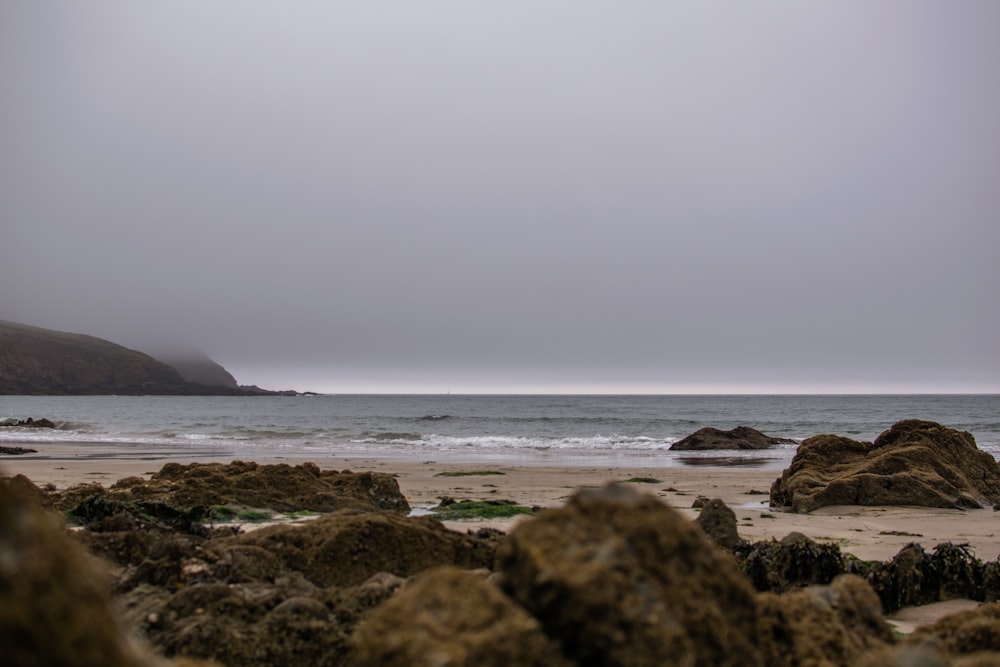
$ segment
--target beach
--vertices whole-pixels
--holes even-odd
[[[969,545],[974,556],[986,562],[1000,557],[1000,532],[993,509],[964,510],[901,506],[833,506],[802,514],[770,509],[767,505],[769,488],[782,471],[742,466],[634,467],[598,467],[569,461],[561,465],[527,463],[515,465],[485,461],[444,462],[393,459],[256,456],[255,462],[298,464],[309,460],[323,469],[379,472],[393,475],[411,506],[418,512],[436,505],[445,497],[460,500],[510,500],[522,505],[541,508],[559,506],[578,489],[598,487],[614,482],[631,484],[694,520],[699,513],[692,505],[699,496],[722,499],[736,513],[740,537],[751,542],[782,538],[797,531],[819,542],[835,543],[844,551],[864,560],[890,560],[904,545],[915,542],[929,550],[943,542]],[[23,474],[39,486],[50,484],[61,490],[80,483],[98,483],[107,486],[128,476],[148,477],[169,461],[229,463],[231,458],[214,456],[156,457],[93,456],[93,450],[70,443],[46,444],[44,456],[7,456],[0,459],[0,475]],[[448,522],[449,526],[460,531],[491,526],[506,531],[525,517],[509,519]]]

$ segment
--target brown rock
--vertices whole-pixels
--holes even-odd
[[[878,597],[862,579],[853,575],[843,575],[828,586],[815,586],[782,595],[764,593],[759,596],[759,612],[760,634],[765,664],[776,667],[796,667],[803,665],[853,666],[866,653],[892,644],[894,640],[893,630],[882,615]]]
[[[73,512],[85,522],[96,521],[117,513],[157,518],[171,525],[189,523],[205,515],[215,506],[228,505],[285,512],[303,510],[326,512],[342,509],[373,511],[385,510],[408,513],[409,505],[392,476],[381,473],[321,470],[312,462],[291,466],[285,464],[261,465],[251,462],[234,461],[229,464],[190,464],[168,463],[147,481],[134,477],[126,478],[107,488],[95,484],[77,485],[53,496],[58,507]]]
[[[670,450],[727,450],[738,449],[742,450],[765,449],[781,444],[793,444],[794,440],[786,438],[780,438],[768,436],[755,429],[745,426],[739,426],[733,429],[725,431],[712,427],[702,428],[670,446]]]
[[[721,547],[731,549],[742,542],[738,533],[737,520],[735,513],[720,499],[716,498],[706,502],[702,507],[696,522],[711,540]]]
[[[361,667],[428,667],[469,665],[507,667],[511,665],[568,667],[572,664],[562,655],[558,646],[543,633],[540,623],[483,577],[474,573],[443,567],[421,575],[404,587],[399,593],[376,610],[359,628],[355,637],[358,663]]]
[[[471,569],[491,566],[499,537],[482,538],[449,530],[430,517],[406,517],[387,512],[359,513],[346,511],[326,515],[301,525],[273,525],[242,535],[215,541],[213,545],[235,544],[261,547],[279,558],[285,568],[301,572],[308,580],[319,586],[356,586],[378,572],[388,572],[401,577],[407,577],[428,569],[448,565]]]
[[[758,665],[756,597],[750,585],[740,573],[733,559],[710,543],[701,531],[685,518],[650,495],[643,495],[628,486],[612,485],[599,490],[585,490],[574,495],[564,507],[544,511],[534,519],[518,525],[498,551],[497,563],[503,589],[541,621],[547,635],[560,642],[566,656],[582,665]]]
[[[883,433],[872,443],[859,442],[835,435],[818,435],[801,443],[791,465],[771,487],[770,502],[773,507],[788,507],[795,511],[807,512],[826,505],[908,505],[953,508],[979,508],[1000,503],[1000,466],[992,456],[978,449],[972,435],[926,421],[908,420],[899,422]]]
[[[990,603],[974,609],[949,615],[931,625],[918,628],[910,637],[911,644],[931,641],[938,644],[953,657],[966,656],[971,657],[986,653],[994,662],[990,664],[1000,664],[1000,607],[1000,603]]]
[[[4,665],[57,665],[69,667],[95,667],[109,665],[137,666],[149,663],[130,644],[112,613],[107,592],[107,581],[95,568],[94,560],[66,536],[61,518],[43,509],[11,485],[0,483],[0,653]]]

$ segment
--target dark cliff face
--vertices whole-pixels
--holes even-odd
[[[63,394],[169,394],[192,395],[217,394],[266,394],[263,390],[248,391],[234,386],[209,386],[188,381],[174,368],[143,353],[92,336],[54,331],[0,320],[0,394],[58,395]]]

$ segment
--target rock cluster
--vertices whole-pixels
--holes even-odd
[[[346,508],[370,511],[381,510],[408,513],[410,508],[394,477],[383,473],[354,473],[350,471],[321,470],[314,463],[261,465],[251,462],[234,461],[228,464],[210,463],[185,465],[169,462],[147,480],[137,477],[121,479],[108,489],[94,483],[74,486],[54,496],[56,506],[87,523],[115,514],[130,514],[141,517],[158,517],[170,523],[194,522],[207,519],[214,507],[235,506],[286,512],[304,510],[328,512]]]
[[[363,488],[354,507],[346,500],[334,511],[302,524],[276,525],[249,532],[200,525],[184,502],[210,502],[205,478],[222,485],[215,497],[269,502],[271,506],[313,496],[301,486],[329,477],[312,466],[261,466],[236,462],[224,467],[166,466],[146,490],[141,479],[124,480],[102,494],[44,492],[24,478],[0,479],[0,653],[18,664],[151,665],[150,650],[125,637],[136,636],[169,661],[213,660],[220,664],[389,666],[494,665],[686,665],[973,665],[987,651],[1000,649],[1000,615],[994,604],[902,643],[894,636],[881,610],[951,596],[976,596],[989,602],[1000,594],[1000,563],[980,564],[962,546],[940,545],[931,555],[912,544],[888,564],[863,563],[799,535],[755,545],[739,539],[722,501],[707,501],[701,512],[711,520],[694,522],[628,484],[579,491],[562,507],[545,510],[519,524],[509,535],[487,530],[463,535],[433,520],[371,505],[372,479],[342,471],[338,489]],[[70,540],[57,515],[40,504],[71,500],[76,509],[91,507],[92,515]],[[237,496],[235,490],[264,480],[274,485],[271,498]],[[104,561],[113,578],[104,580],[79,542]],[[166,508],[190,519],[170,524]]]
[[[859,442],[837,435],[817,435],[802,442],[791,464],[773,484],[770,493],[771,506],[805,513],[827,505],[908,505],[949,508],[970,508],[991,507],[1000,501],[1000,464],[989,454],[978,449],[972,435],[928,421],[906,420],[895,424],[872,443]]]
[[[786,438],[771,437],[755,429],[745,426],[739,426],[730,430],[726,431],[711,427],[702,428],[671,445],[670,449],[687,451],[700,450],[744,450],[765,449],[782,444],[794,444],[794,440]]]

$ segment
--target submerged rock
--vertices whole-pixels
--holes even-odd
[[[358,664],[363,667],[436,667],[446,665],[569,667],[573,664],[563,656],[557,644],[545,635],[539,622],[481,575],[451,568],[443,568],[421,575],[404,587],[399,593],[376,610],[359,628],[355,637]]]
[[[978,449],[972,436],[930,421],[906,420],[897,423],[870,444],[834,435],[813,436],[801,444],[791,464],[773,484],[770,493],[771,507],[786,507],[798,512],[808,512],[827,505],[908,505],[949,508],[970,508],[991,507],[1000,501],[1000,464],[989,454]]]
[[[585,490],[574,495],[564,507],[543,511],[536,519],[519,524],[498,551],[497,563],[503,590],[538,619],[548,635],[561,644],[566,656],[582,665],[758,665],[756,598],[752,588],[731,558],[712,544],[692,522],[654,498],[624,486],[612,485],[599,490]]]
[[[795,440],[769,436],[755,429],[745,426],[739,426],[727,431],[712,427],[702,428],[671,445],[670,450],[730,450],[737,449],[744,450],[765,449],[782,444],[793,444]]]

